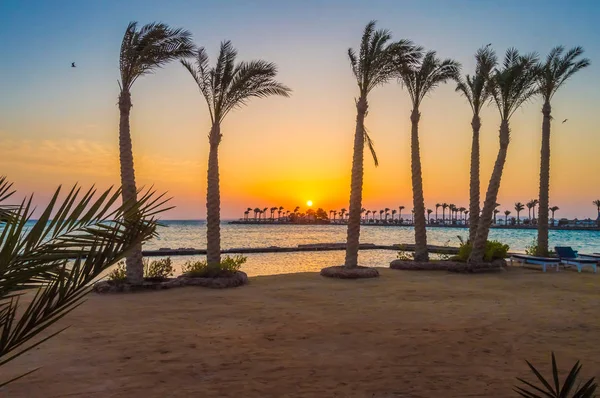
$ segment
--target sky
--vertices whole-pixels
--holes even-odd
[[[352,149],[358,90],[347,60],[347,48],[357,48],[365,24],[374,18],[381,27],[391,30],[395,39],[408,38],[443,57],[460,61],[465,74],[474,72],[474,52],[489,42],[500,56],[511,46],[523,52],[537,51],[543,58],[555,45],[583,46],[592,66],[576,74],[553,98],[553,111],[550,203],[560,207],[556,217],[596,218],[593,200],[600,198],[600,89],[600,28],[600,2],[583,0],[571,2],[549,0],[361,1],[150,1],[54,1],[0,0],[0,155],[0,173],[13,181],[21,197],[35,192],[35,203],[43,204],[59,184],[107,187],[119,184],[118,143],[118,57],[122,36],[128,23],[160,21],[190,30],[197,45],[206,48],[213,62],[221,40],[232,40],[241,60],[264,59],[279,65],[278,79],[293,90],[292,98],[275,97],[255,100],[228,115],[221,128],[223,138],[220,148],[222,218],[240,218],[245,208],[283,206],[288,210],[312,200],[315,208],[334,209],[348,208]],[[162,216],[168,219],[200,219],[205,217],[206,175],[210,121],[206,105],[190,75],[176,62],[136,81],[132,91],[131,130],[137,183],[169,193],[176,208]],[[442,202],[468,207],[469,162],[472,112],[465,99],[454,91],[455,84],[445,84],[430,94],[421,104],[420,140],[426,208]],[[366,151],[363,206],[368,209],[412,207],[410,172],[410,100],[400,84],[392,82],[371,92],[366,124],[375,143],[380,163],[377,169]],[[511,141],[499,196],[500,210],[512,210],[516,201],[526,202],[538,196],[541,129],[541,101],[537,99],[524,105],[511,119]],[[498,148],[499,113],[491,105],[482,112],[481,147],[482,201]]]

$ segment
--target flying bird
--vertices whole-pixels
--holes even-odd
[[[72,68],[75,68],[76,66],[75,62],[72,62],[71,65]]]
[[[568,119],[564,119],[562,122],[563,125],[566,121],[567,122]]]

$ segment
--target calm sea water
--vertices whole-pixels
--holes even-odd
[[[229,224],[225,222],[221,226],[222,248],[260,247],[275,246],[295,246],[299,244],[320,243],[340,243],[346,240],[346,225],[251,225]],[[301,272],[315,272],[326,266],[343,264],[345,251],[326,252],[272,253],[247,255],[249,261],[241,268],[250,275],[262,275]],[[206,248],[206,224],[202,221],[163,221],[164,227],[159,227],[159,237],[146,243],[143,249],[176,248]],[[570,246],[584,253],[600,252],[600,231],[550,231],[550,246]],[[398,227],[366,226],[361,229],[360,243],[389,244],[414,243],[414,231],[412,227]],[[492,229],[490,233],[490,239],[498,240],[509,245],[512,252],[524,252],[536,237],[536,230]],[[428,244],[458,246],[459,242],[457,236],[467,237],[468,230],[464,228],[429,228],[428,232]],[[397,255],[395,251],[377,250],[369,250],[359,252],[359,264],[366,266],[387,266]],[[174,263],[178,266],[189,260],[200,259],[204,256],[173,256]]]

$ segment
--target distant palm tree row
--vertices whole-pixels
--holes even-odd
[[[377,167],[378,161],[372,140],[365,126],[365,119],[368,114],[368,96],[374,88],[393,80],[400,81],[410,97],[412,108],[410,112],[411,172],[415,237],[415,261],[428,261],[426,226],[426,212],[431,215],[431,209],[425,210],[420,154],[419,129],[421,103],[441,84],[452,81],[457,82],[456,90],[466,98],[473,112],[471,124],[473,133],[471,153],[469,210],[450,210],[450,215],[469,215],[470,232],[469,239],[474,246],[468,262],[473,266],[482,261],[491,223],[497,212],[497,199],[510,140],[510,118],[525,102],[537,96],[543,98],[543,108],[538,226],[538,253],[546,256],[548,249],[549,175],[551,100],[559,88],[574,74],[590,64],[589,59],[579,59],[584,51],[580,46],[567,51],[561,46],[552,49],[545,61],[540,62],[536,54],[521,55],[516,49],[508,49],[501,64],[489,44],[475,53],[475,75],[460,76],[461,64],[451,59],[439,59],[434,51],[426,51],[409,40],[392,41],[389,30],[376,30],[373,20],[365,27],[358,51],[349,48],[347,53],[358,90],[355,102],[357,112],[353,150],[345,267],[357,268],[360,228],[363,216],[362,195],[365,145],[369,150]],[[261,60],[236,63],[237,53],[229,41],[222,42],[215,66],[211,67],[205,49],[194,45],[189,32],[182,29],[173,29],[164,24],[152,23],[138,29],[136,23],[130,23],[125,32],[120,50],[119,139],[123,200],[135,199],[137,192],[135,180],[129,120],[132,105],[131,89],[135,80],[178,58],[190,74],[208,106],[210,117],[207,198],[207,260],[209,265],[218,265],[220,261],[220,199],[218,149],[222,138],[221,124],[228,112],[247,104],[252,97],[261,98],[276,95],[288,97],[292,90],[275,80],[277,69],[274,64]],[[500,115],[499,148],[483,204],[480,209],[479,152],[480,111],[488,102],[495,105]],[[141,245],[127,259],[127,278],[132,283],[140,283],[142,279]],[[265,217],[269,210],[273,219],[275,210],[255,208],[255,216]],[[445,220],[445,208],[441,219]]]

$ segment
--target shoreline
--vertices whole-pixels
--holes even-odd
[[[240,225],[312,225],[332,225],[347,226],[347,223],[329,222],[304,222],[300,223],[280,221],[256,221],[232,220],[227,222],[227,224]],[[600,227],[566,226],[550,226],[548,230],[569,231],[600,231]],[[508,226],[502,225],[492,225],[491,229],[531,230],[537,230],[537,226],[513,225]],[[399,227],[415,227],[411,224],[381,223],[367,223],[361,222],[361,226]],[[454,224],[450,225],[438,224],[427,224],[426,228],[457,228],[468,229],[469,225]]]

